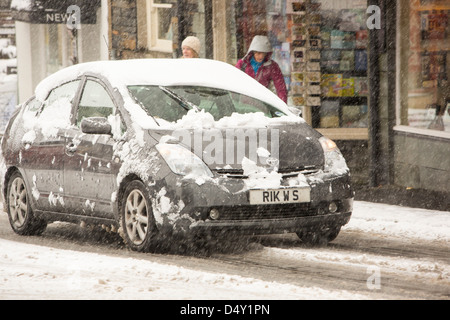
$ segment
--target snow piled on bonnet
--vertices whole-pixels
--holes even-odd
[[[282,116],[277,118],[268,118],[261,112],[259,112],[244,114],[233,113],[231,116],[225,117],[215,121],[212,115],[204,110],[196,110],[192,109],[181,119],[171,126],[173,130],[185,129],[210,129],[217,128],[215,129],[232,128],[243,128],[247,129],[256,128],[266,128],[272,125],[283,124],[288,124],[302,123],[304,122],[303,118],[291,115]],[[159,118],[157,122],[162,122]]]

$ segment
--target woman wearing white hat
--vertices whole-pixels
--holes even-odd
[[[182,48],[183,58],[199,58],[199,56],[201,48],[201,44],[200,40],[196,37],[192,36],[188,36],[182,43]]]

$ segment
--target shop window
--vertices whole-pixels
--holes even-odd
[[[328,0],[286,0],[284,1],[267,1],[267,15],[268,35],[274,49],[273,59],[280,65],[289,89],[289,104],[303,110],[303,117],[314,127],[325,132],[334,138],[351,137],[355,139],[368,139],[368,61],[367,46],[368,42],[367,17],[367,0],[332,1]]]
[[[47,74],[51,74],[55,72],[61,68],[61,62],[59,56],[60,51],[60,47],[58,29],[58,25],[46,25],[46,30],[45,37],[46,44],[45,48],[46,50]]]
[[[444,131],[450,132],[450,116],[448,112],[450,101],[450,87],[449,83],[450,69],[450,25],[449,21],[450,3],[444,0],[413,0],[411,1],[401,1],[401,17],[398,22],[398,26],[400,34],[409,36],[400,39],[399,50],[401,65],[399,70],[400,74],[400,87],[401,107],[399,121],[401,125],[405,125],[413,128],[420,129]]]
[[[266,6],[266,1],[254,0],[237,0],[235,5],[236,11],[237,39],[238,48],[237,49],[239,58],[243,57],[247,52],[247,50],[250,45],[252,40],[255,35],[266,35],[270,30],[267,25],[267,19],[271,14],[269,11],[271,6],[276,4],[268,2]],[[277,1],[280,6],[282,1]],[[285,28],[285,23],[280,27]]]
[[[147,14],[148,36],[148,40],[150,49],[166,52],[172,52],[173,44],[173,40],[172,17],[175,16],[174,12],[176,4],[176,0],[147,0],[147,6],[148,10]]]
[[[71,30],[64,24],[50,24],[44,25],[45,53],[45,58],[46,66],[45,64],[46,75],[50,75],[65,67],[78,63],[78,47],[79,39],[77,39],[76,33]]]

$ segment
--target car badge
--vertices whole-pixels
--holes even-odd
[[[274,167],[278,166],[279,162],[279,160],[275,158],[270,158],[272,157],[268,158],[267,157],[266,162],[269,166]]]

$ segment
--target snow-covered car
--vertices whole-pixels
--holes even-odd
[[[9,123],[2,142],[2,193],[12,228],[16,233],[26,235],[42,233],[49,222],[56,221],[103,225],[119,232],[128,246],[137,251],[146,251],[156,243],[181,236],[208,237],[216,235],[281,233],[294,232],[306,243],[325,243],[333,240],[351,217],[353,198],[349,169],[335,143],[312,128],[301,118],[291,113],[287,105],[269,90],[233,66],[219,61],[197,59],[145,59],[139,60],[90,62],[66,68],[48,77],[37,86],[34,96],[21,106]]]
[[[9,39],[0,39],[0,59],[11,59],[16,58],[16,46],[12,45],[11,40]]]

